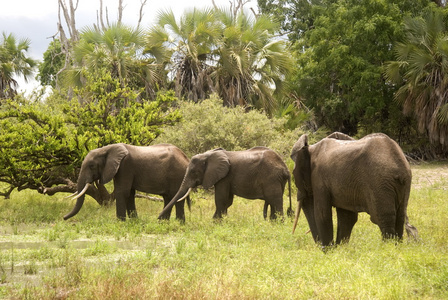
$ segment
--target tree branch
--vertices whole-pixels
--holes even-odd
[[[142,198],[147,199],[153,201],[159,202],[163,202],[164,200],[162,198],[154,197],[146,195],[140,194],[136,194],[135,197],[138,198]]]
[[[137,25],[137,29],[141,28],[140,27],[141,22],[144,14],[143,13],[143,9],[146,4],[147,0],[143,0],[142,2],[141,0],[141,4],[139,12],[139,17]]]

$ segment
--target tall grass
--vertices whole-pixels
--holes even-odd
[[[101,208],[89,197],[78,215],[68,221],[62,221],[62,216],[71,209],[74,203],[54,197],[42,196],[29,191],[14,193],[11,200],[0,200],[0,295],[6,298],[27,299],[291,299],[448,299],[448,223],[447,178],[443,176],[448,169],[448,165],[414,166],[414,182],[408,212],[411,223],[419,229],[420,241],[404,239],[402,243],[383,242],[378,227],[370,222],[368,215],[362,213],[354,229],[350,243],[338,247],[324,253],[314,244],[304,217],[300,218],[297,232],[292,236],[292,220],[269,222],[262,218],[263,201],[236,198],[226,217],[221,221],[212,220],[214,209],[213,195],[200,190],[193,195],[194,204],[191,213],[186,213],[187,222],[183,225],[173,219],[168,222],[159,222],[156,217],[161,210],[161,203],[138,199],[137,207],[139,219],[123,222],[115,220],[115,207]]]

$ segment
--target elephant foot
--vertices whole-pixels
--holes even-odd
[[[337,245],[332,243],[329,245],[325,245],[327,246],[321,245],[320,244],[321,249],[325,254],[332,250],[336,248],[337,246]]]
[[[128,211],[128,217],[131,218],[138,218],[138,215],[136,210],[131,210],[133,211]]]

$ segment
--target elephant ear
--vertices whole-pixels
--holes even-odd
[[[104,146],[107,147],[107,152],[104,169],[103,169],[100,182],[101,184],[105,184],[112,180],[119,168],[121,161],[128,153],[128,151],[124,145],[125,144],[112,144],[114,145]]]
[[[209,188],[216,184],[219,180],[225,177],[228,173],[230,169],[230,162],[225,152],[221,149],[217,149],[207,152],[208,155],[204,177],[202,184],[205,189]]]
[[[298,152],[302,149],[306,147],[308,147],[308,136],[305,134],[303,134],[294,145],[292,149],[291,156],[290,156],[294,162],[295,160],[296,162],[296,157]]]

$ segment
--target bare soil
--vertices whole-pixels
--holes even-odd
[[[411,165],[413,179],[412,180],[412,188],[421,188],[425,186],[429,186],[446,190],[448,189],[448,162],[440,162],[435,164],[422,163],[417,165]]]

